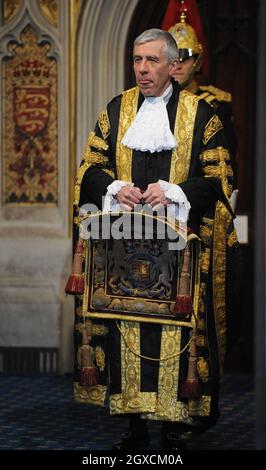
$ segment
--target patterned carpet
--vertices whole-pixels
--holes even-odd
[[[0,399],[0,450],[110,450],[112,445],[126,429],[127,425],[124,419],[120,417],[110,418],[107,406],[104,408],[75,404],[72,399],[72,378],[66,377],[28,376],[20,376],[0,375],[1,394]],[[254,449],[255,418],[253,381],[252,376],[244,375],[226,374],[221,385],[221,416],[216,426],[187,444],[189,449],[220,450],[235,450]],[[151,435],[152,439],[150,449],[160,449],[159,439],[160,429],[159,423],[150,423]]]

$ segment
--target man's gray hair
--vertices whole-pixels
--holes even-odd
[[[162,40],[165,42],[165,49],[166,55],[168,62],[170,62],[175,59],[178,59],[178,49],[174,38],[170,33],[157,28],[153,28],[145,31],[136,38],[134,42],[134,46],[143,44],[151,41]]]

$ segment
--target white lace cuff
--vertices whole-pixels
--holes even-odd
[[[175,184],[172,184],[163,180],[159,180],[160,187],[164,192],[166,197],[175,203],[175,218],[185,223],[188,219],[191,206],[186,196],[181,187]]]
[[[117,180],[114,180],[107,188],[107,192],[104,199],[103,208],[103,212],[118,212],[121,210],[120,205],[117,201],[115,197],[122,187],[127,186],[134,186],[134,183]]]

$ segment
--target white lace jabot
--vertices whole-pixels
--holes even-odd
[[[152,153],[175,148],[177,145],[176,141],[170,129],[166,105],[172,94],[173,88],[171,83],[162,96],[156,97],[146,97],[135,118],[122,140],[122,144],[132,149],[143,151],[143,152],[148,151]]]

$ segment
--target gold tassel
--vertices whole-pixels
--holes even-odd
[[[84,288],[83,265],[83,260],[84,254],[83,239],[79,237],[76,247],[73,262],[72,273],[69,278],[66,285],[65,290],[66,293],[72,295],[80,295],[84,293]]]
[[[190,320],[193,310],[193,302],[190,293],[190,250],[188,244],[184,252],[184,256],[182,270],[180,274],[178,292],[173,312],[174,312],[175,317],[179,318],[183,320]]]

